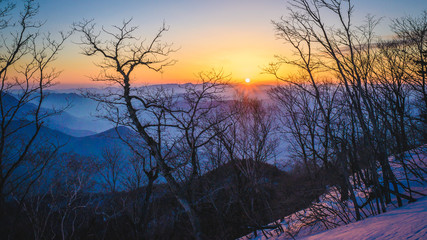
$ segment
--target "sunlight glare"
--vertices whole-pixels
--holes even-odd
[[[246,83],[250,83],[251,79],[250,81],[250,78],[246,78],[245,81]]]

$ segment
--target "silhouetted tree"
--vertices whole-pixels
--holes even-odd
[[[222,73],[201,74],[201,84],[193,87],[190,85],[185,88],[185,92],[182,98],[174,98],[172,94],[162,88],[152,91],[142,88],[134,87],[132,75],[136,69],[145,68],[155,71],[160,71],[175,62],[168,57],[174,50],[171,45],[162,43],[161,38],[163,33],[169,29],[163,24],[158,33],[151,41],[146,44],[135,36],[137,27],[130,26],[130,21],[126,21],[120,26],[113,26],[115,32],[111,32],[103,28],[99,33],[96,29],[95,25],[91,20],[74,24],[74,29],[82,34],[81,43],[85,56],[101,55],[102,59],[100,65],[102,69],[101,76],[93,79],[97,81],[104,81],[116,84],[121,88],[115,92],[110,92],[106,94],[89,94],[92,98],[115,107],[117,113],[112,120],[129,126],[136,131],[156,162],[156,166],[187,215],[192,227],[194,238],[199,239],[203,238],[200,226],[200,222],[190,197],[186,194],[185,187],[179,180],[177,172],[189,166],[193,178],[200,174],[197,150],[212,138],[208,136],[214,123],[205,122],[208,125],[203,126],[203,121],[207,120],[208,114],[215,106],[215,95],[218,94],[223,85],[222,80]],[[189,147],[184,150],[189,151],[189,158],[180,158],[176,153],[176,147],[182,143]],[[174,129],[179,132],[174,134]],[[181,139],[178,144],[177,139]]]
[[[10,227],[4,220],[5,203],[9,201],[12,192],[15,200],[22,201],[30,190],[31,186],[42,176],[50,161],[55,155],[59,146],[45,139],[40,139],[39,134],[46,118],[60,112],[60,110],[46,111],[41,107],[46,94],[44,90],[52,85],[60,73],[50,66],[56,58],[64,43],[71,33],[61,33],[57,39],[49,34],[41,34],[42,23],[36,20],[39,8],[37,3],[31,0],[26,0],[22,5],[5,1],[0,1],[0,32],[1,36],[0,55],[0,78],[1,82],[0,89],[0,212],[2,236],[4,230]]]
[[[425,9],[419,17],[414,17],[410,16],[394,19],[391,28],[397,36],[401,46],[399,53],[400,56],[404,55],[406,62],[405,76],[404,81],[411,86],[413,90],[417,93],[417,99],[414,103],[419,106],[420,111],[419,118],[420,116],[421,126],[415,126],[424,136],[424,141],[426,140],[427,118],[427,88],[426,84],[427,68],[426,60],[427,44],[427,12]]]
[[[350,198],[355,207],[357,220],[362,219],[360,210],[365,204],[359,205],[355,195],[356,188],[361,185],[360,179],[367,185],[372,186],[374,190],[367,202],[376,201],[378,212],[385,211],[385,204],[389,204],[393,193],[401,206],[401,198],[413,200],[411,196],[407,196],[399,191],[399,183],[391,168],[388,158],[392,148],[388,140],[391,135],[401,147],[400,152],[408,149],[408,129],[410,129],[408,122],[408,89],[405,84],[409,67],[406,63],[408,55],[394,54],[389,44],[379,45],[374,30],[379,21],[369,15],[363,25],[357,26],[353,23],[353,15],[354,7],[351,1],[295,0],[290,2],[289,16],[278,21],[273,21],[277,36],[292,46],[295,51],[295,58],[279,57],[277,62],[269,66],[266,70],[280,80],[292,85],[291,91],[280,91],[289,87],[278,88],[275,93],[275,98],[279,100],[284,99],[290,103],[282,101],[289,123],[287,127],[293,134],[292,138],[298,143],[297,151],[303,159],[323,159],[324,169],[338,169],[336,173],[342,201]],[[294,65],[303,71],[301,75],[285,77],[280,74],[282,64]],[[334,80],[331,90],[325,94],[321,91],[326,87],[322,80],[332,75]],[[333,26],[325,17],[328,12],[337,21]],[[415,45],[423,44],[419,37]],[[377,171],[378,163],[381,167],[381,172]],[[317,143],[310,140],[316,138]],[[295,101],[299,102],[294,106]]]

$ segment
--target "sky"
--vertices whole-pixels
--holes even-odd
[[[242,82],[247,78],[258,83],[274,83],[274,77],[262,73],[262,68],[274,60],[274,55],[279,54],[283,55],[290,54],[290,49],[275,37],[274,30],[271,20],[277,20],[287,13],[286,9],[289,5],[286,0],[130,0],[116,1],[108,0],[40,0],[40,18],[46,20],[45,29],[53,33],[60,30],[67,31],[73,23],[85,19],[93,19],[98,25],[106,27],[119,24],[124,20],[132,18],[132,24],[139,26],[139,32],[143,38],[149,39],[153,37],[164,21],[169,27],[169,31],[164,34],[163,41],[174,44],[179,50],[169,57],[178,60],[176,64],[165,69],[164,73],[159,73],[146,70],[140,71],[135,77],[139,82],[148,84],[193,82],[197,79],[196,74],[201,71],[207,71],[211,69],[223,70],[226,74],[230,74],[233,81]],[[68,41],[55,64],[62,73],[58,80],[61,87],[77,87],[93,85],[88,76],[94,76],[99,72],[94,64],[97,59],[83,56],[79,46],[74,43],[79,41],[79,36],[73,35]],[[384,18],[378,29],[379,34],[389,35],[388,26],[391,18],[409,15],[419,15],[423,9],[427,9],[427,5],[424,0],[360,0],[355,2],[355,16],[361,19],[368,14]]]

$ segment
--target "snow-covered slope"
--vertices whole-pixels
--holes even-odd
[[[392,204],[387,205],[387,213],[375,216],[375,205],[366,205],[362,210],[364,220],[356,222],[353,205],[350,201],[341,202],[339,192],[336,187],[331,186],[327,192],[321,196],[319,202],[314,202],[307,208],[284,217],[268,225],[265,230],[256,232],[240,238],[242,240],[255,239],[259,240],[264,239],[374,239],[427,239],[426,233],[427,223],[427,175],[427,144],[416,149],[406,152],[401,160],[390,157],[389,160],[393,171],[396,177],[406,189],[410,185],[412,193],[408,193],[405,189],[399,186],[399,192],[404,192],[411,195],[419,201],[409,204],[406,199],[402,202],[409,205],[396,209],[397,205],[396,200],[392,196]],[[359,204],[366,202],[367,197],[366,192],[366,187],[360,186],[356,190],[356,194]],[[403,168],[400,161],[405,161],[407,169]]]
[[[337,239],[356,239],[360,240],[365,239],[427,239],[427,197],[423,197],[417,201],[400,208],[392,210],[386,213],[371,217],[366,219],[317,234],[297,239],[314,240]],[[285,238],[276,238],[280,240]]]

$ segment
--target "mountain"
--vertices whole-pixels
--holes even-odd
[[[96,101],[86,98],[79,94],[75,93],[61,93],[51,92],[46,95],[43,103],[43,107],[49,109],[58,108],[62,108],[67,107],[66,110],[71,115],[82,118],[85,118],[97,112],[98,103]]]
[[[65,132],[76,137],[85,136],[91,135],[91,134],[104,131],[112,127],[110,123],[101,120],[95,119],[87,119],[76,117],[72,115],[65,111],[58,115],[51,116],[46,121],[47,125],[50,128]]]
[[[55,129],[62,131],[61,132],[71,136],[78,137],[83,137],[93,135],[98,133],[88,130],[86,130],[72,129],[61,126],[58,126],[55,128],[55,125],[51,125],[49,126]]]
[[[46,126],[42,126],[34,143],[33,146],[42,146],[48,144],[52,144],[56,146],[63,145],[59,152],[65,153],[66,152],[70,152],[85,156],[101,157],[104,149],[114,146],[118,148],[125,156],[129,156],[131,152],[130,148],[120,139],[118,133],[122,136],[129,136],[134,133],[129,129],[125,127],[114,128],[98,134],[84,137],[76,137],[68,135],[60,131],[52,129]],[[11,131],[18,129],[15,136],[20,136],[16,144],[21,141],[20,139],[28,140],[35,132],[35,125],[27,121],[13,121],[8,131]]]
[[[3,92],[2,93],[1,104],[3,108],[3,111],[6,116],[6,117],[11,116],[11,115],[15,110],[19,103],[20,107],[20,110],[19,108],[18,115],[14,117],[16,118],[23,118],[27,116],[30,112],[34,112],[36,110],[36,106],[32,103],[27,103],[23,104],[19,102],[17,98],[10,94]]]
[[[119,135],[124,137],[132,135],[136,133],[125,127],[119,127],[117,128],[113,128],[103,132],[97,134],[84,137],[73,137],[67,145],[61,150],[64,152],[73,152],[81,155],[88,156],[96,156],[100,157],[105,149],[113,147],[113,146],[119,149],[126,156],[130,156],[131,152],[130,148],[119,138]]]
[[[47,109],[61,109],[65,108],[64,114],[59,115],[58,117],[52,119],[50,126],[61,131],[60,127],[64,127],[73,130],[96,132],[101,132],[114,127],[111,123],[106,120],[100,119],[95,116],[100,110],[98,104],[96,101],[86,98],[79,94],[75,93],[59,93],[51,92],[44,98],[43,107]],[[85,136],[80,132],[69,131],[69,133],[75,136]]]
[[[65,108],[66,109],[59,114],[55,114],[44,120],[46,124],[49,128],[63,132],[72,136],[79,137],[91,135],[95,133],[101,132],[113,127],[108,121],[96,118],[94,115],[96,111],[96,103],[93,101],[88,101],[85,97],[72,93],[70,94],[52,94],[48,95],[42,104],[41,113],[52,113],[57,110]],[[37,108],[37,100],[34,100],[23,105],[15,117],[18,120],[27,120],[32,121],[33,114]],[[16,97],[19,95],[12,96],[11,94],[3,93],[2,103],[6,111],[15,107],[19,103]]]
[[[14,143],[15,147],[19,147],[18,145],[22,143],[27,143],[29,139],[33,136],[36,130],[36,127],[34,123],[24,120],[19,120],[17,121],[12,121],[8,128],[6,132],[11,133],[13,132],[10,137],[5,140],[9,143]],[[46,144],[52,144],[56,146],[65,144],[71,141],[74,137],[53,129],[51,129],[45,126],[42,126],[39,131],[35,140],[34,141],[33,146],[42,146]]]

